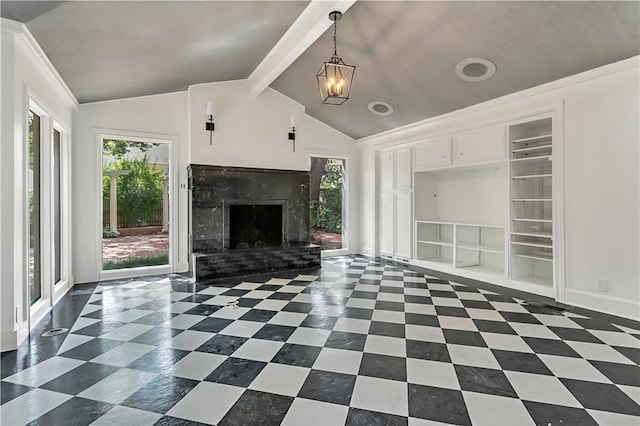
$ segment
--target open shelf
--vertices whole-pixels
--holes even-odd
[[[553,200],[550,198],[516,198],[518,199],[514,199],[511,201],[518,202],[550,202]]]
[[[552,220],[546,219],[526,218],[513,218],[512,221],[519,222],[533,222],[548,223],[552,223]]]
[[[553,232],[550,231],[546,232],[511,232],[511,235],[525,236],[529,237],[546,238],[552,238],[552,233]]]
[[[521,241],[512,241],[511,244],[514,245],[518,245],[532,247],[548,248],[552,248],[552,244],[550,243],[543,243],[536,240],[525,240]]]
[[[446,246],[453,246],[453,241],[449,240],[417,240],[417,243],[424,244],[430,244]]]
[[[548,133],[550,134],[546,134],[535,136],[522,138],[513,140],[512,143],[516,144],[525,143],[531,143],[549,141],[552,139],[552,134]]]
[[[514,254],[515,257],[531,259],[550,262],[554,261],[552,255],[534,254]]]
[[[458,249],[463,249],[479,251],[495,253],[504,254],[504,248],[500,246],[476,245],[469,244],[463,243],[458,243],[457,246]]]
[[[519,176],[521,175],[516,175],[512,176],[513,181],[514,180],[519,179],[525,180],[526,179],[532,179],[547,178],[551,178],[552,176],[552,174],[539,174],[535,175],[525,175]]]
[[[520,158],[514,158],[510,160],[513,162],[536,162],[551,161],[552,157],[551,155],[545,155],[541,156],[532,156]]]

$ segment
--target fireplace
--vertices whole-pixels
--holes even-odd
[[[310,218],[309,199],[310,175],[309,171],[277,170],[214,166],[190,165],[188,169],[189,204],[189,266],[196,281],[201,282],[219,278],[315,268],[320,266],[320,247],[310,243]]]
[[[283,244],[283,205],[249,204],[233,204],[229,206],[229,245],[230,249],[241,249],[265,247],[281,247]]]

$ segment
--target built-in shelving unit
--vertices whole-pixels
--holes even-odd
[[[504,277],[505,256],[504,228],[500,226],[426,221],[416,221],[416,260],[448,265],[455,268],[460,268]]]
[[[516,124],[508,127],[510,154],[511,199],[510,252],[509,278],[548,287],[553,287],[553,220],[552,215],[553,195],[552,191],[553,169],[552,163],[553,155],[552,118],[545,118]]]

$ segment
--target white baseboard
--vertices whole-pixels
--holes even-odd
[[[181,262],[179,263],[178,263],[176,268],[175,273],[182,273],[190,271],[188,270],[189,266],[188,262]]]
[[[17,326],[17,330],[4,331],[0,332],[0,352],[12,351],[16,349],[25,341],[29,334],[28,329],[28,322],[26,321]]]
[[[640,322],[640,305],[637,300],[633,301],[614,297],[600,293],[591,293],[573,289],[565,289],[565,299],[563,303],[600,312],[630,319]]]

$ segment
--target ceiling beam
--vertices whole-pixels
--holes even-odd
[[[312,0],[302,12],[278,42],[255,69],[248,78],[250,97],[256,97],[261,93],[326,31],[332,24],[328,17],[329,13],[336,10],[345,13],[357,0],[336,0],[332,1],[322,0]]]

